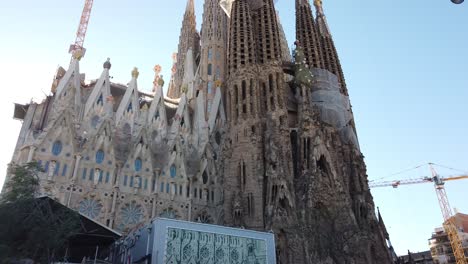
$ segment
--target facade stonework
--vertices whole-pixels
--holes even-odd
[[[318,18],[313,17],[310,3],[305,0],[296,0],[297,46],[292,60],[273,0],[205,0],[201,42],[196,31],[193,0],[188,0],[177,56],[166,99],[163,92],[164,82],[157,72],[152,95],[138,91],[138,69],[133,69],[129,86],[110,83],[111,61],[104,63],[102,75],[97,81],[87,83],[80,77],[79,60],[73,59],[68,70],[60,70],[54,83],[53,93],[40,104],[16,105],[15,115],[24,120],[12,162],[19,164],[35,160],[45,168],[41,175],[41,193],[57,198],[62,203],[116,230],[126,232],[157,216],[275,232],[278,264],[312,263],[335,264],[391,263],[391,256],[386,244],[388,237],[382,219],[376,216],[373,200],[369,189],[363,156],[360,150],[347,90],[338,56],[324,14],[321,0],[314,1]]]

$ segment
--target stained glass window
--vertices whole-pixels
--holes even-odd
[[[96,153],[96,163],[98,164],[102,164],[103,160],[104,160],[105,154],[103,150],[98,150]]]
[[[94,179],[94,169],[90,169],[89,178],[90,181],[93,181]]]
[[[130,182],[129,186],[132,187],[133,187],[134,179],[134,178],[132,175],[130,178]]]
[[[54,176],[58,176],[60,168],[60,163],[58,162],[57,161],[55,167],[54,172]]]
[[[57,156],[61,153],[63,145],[62,147],[62,145],[61,141],[56,141],[53,143],[52,150],[52,154],[56,156]]]
[[[47,173],[49,169],[49,162],[48,160],[45,164],[44,169],[45,172]]]
[[[124,186],[127,186],[128,177],[126,174],[124,177],[124,184],[123,182]]]
[[[66,176],[67,170],[67,164],[64,164],[62,172],[62,176]]]
[[[207,74],[210,75],[212,75],[212,64],[208,64]]]
[[[175,178],[176,176],[176,167],[177,166],[173,165],[170,167],[170,174],[171,178]]]
[[[143,212],[142,207],[134,202],[133,202],[129,204],[128,204],[122,208],[121,213],[121,217],[123,224],[128,225],[133,225],[138,223],[142,221],[143,219]]]
[[[139,172],[140,170],[141,172],[142,166],[142,160],[140,158],[136,158],[138,159],[135,159],[135,165],[134,163],[135,168],[135,171]]]
[[[108,183],[110,179],[110,174],[108,171],[106,174],[105,183]]]
[[[79,203],[79,209],[78,207],[79,212],[93,219],[97,218],[99,215],[102,208],[102,206],[98,201],[91,199],[85,199]]]
[[[82,179],[85,180],[86,178],[87,172],[87,168],[83,168]]]
[[[166,193],[170,193],[170,184],[168,183],[166,183]]]

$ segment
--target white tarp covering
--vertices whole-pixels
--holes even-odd
[[[339,92],[340,87],[337,78],[332,74],[327,71],[317,69],[313,69],[312,72],[317,81],[313,86],[311,96],[311,101],[312,105],[316,106],[320,109],[321,119],[324,122],[336,128],[340,131],[341,136],[345,142],[352,143],[359,149],[359,145],[356,133],[351,124],[353,119],[349,97]]]

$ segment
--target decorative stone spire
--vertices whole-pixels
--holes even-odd
[[[219,0],[206,0],[204,3],[203,19],[201,35],[201,50],[199,70],[198,75],[201,81],[199,89],[204,92],[206,100],[205,110],[207,111],[207,119],[209,116],[208,112],[210,112],[212,108],[212,104],[216,91],[214,83],[217,81],[225,81],[226,69],[227,39],[228,28],[227,23],[228,18],[226,14],[219,4]]]
[[[251,11],[247,0],[238,0],[233,3],[231,11],[230,32],[229,57],[229,74],[231,75],[240,68],[246,65],[253,65],[256,61],[256,56],[253,32],[253,25],[251,17]]]
[[[317,29],[312,12],[312,10],[308,0],[296,0],[296,38],[303,50],[306,62],[309,67],[322,68],[324,67],[323,62],[321,56],[321,52],[320,48],[321,46],[318,35]]]
[[[187,3],[182,25],[181,31],[179,39],[177,58],[176,70],[174,78],[174,85],[172,85],[168,91],[168,97],[175,98],[180,97],[181,93],[181,87],[183,80],[184,76],[185,60],[186,54],[189,48],[193,48],[192,49],[195,58],[198,56],[200,48],[200,38],[199,34],[196,29],[196,18],[195,13],[194,0],[188,0]]]
[[[316,23],[318,27],[318,37],[321,43],[321,56],[323,59],[323,68],[329,71],[337,76],[341,86],[340,92],[345,95],[348,95],[348,93],[344,76],[338,54],[331,34],[328,25],[323,9],[322,0],[314,0],[314,6],[315,4],[317,18],[316,19]]]
[[[281,60],[281,47],[280,40],[279,27],[277,22],[276,13],[274,5],[273,0],[263,0],[260,8],[256,10],[255,14],[256,16],[256,27],[257,35],[256,33],[258,62],[262,64],[274,61],[279,63]]]

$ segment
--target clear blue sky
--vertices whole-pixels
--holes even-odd
[[[341,58],[354,110],[361,147],[366,159],[370,179],[378,179],[399,171],[430,161],[468,171],[468,125],[466,111],[468,95],[468,3],[454,5],[448,0],[371,0],[349,1],[324,0],[325,11]],[[39,100],[48,92],[57,65],[67,66],[69,61],[68,46],[74,39],[84,0],[18,0],[0,2],[0,71],[2,91],[0,116],[3,127],[2,152],[0,156],[0,170],[4,171],[11,157],[21,122],[12,120],[13,102],[27,103],[32,98]],[[99,78],[103,63],[109,56],[113,65],[111,71],[115,82],[127,83],[130,79],[130,72],[135,65],[140,68],[139,87],[143,90],[150,90],[153,76],[152,67],[160,63],[167,82],[171,65],[171,54],[176,50],[185,0],[164,1],[160,0],[95,0],[85,46],[88,51],[80,66],[88,80]],[[385,188],[372,190],[376,205],[380,207],[397,252],[427,250],[427,240],[435,227],[440,226],[442,218],[432,184],[403,187],[399,189]],[[450,182],[446,186],[452,206],[468,214],[467,192],[468,181]],[[294,0],[279,0],[277,5],[290,45],[295,38]],[[429,170],[425,168],[387,178],[405,178],[429,175]],[[202,1],[196,0],[198,27],[201,23]],[[439,170],[443,176],[454,175],[457,171]],[[4,181],[1,174],[0,184]]]

